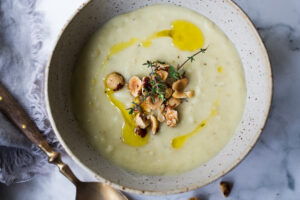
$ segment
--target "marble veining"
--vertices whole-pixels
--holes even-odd
[[[223,199],[219,189],[219,182],[222,180],[232,181],[234,184],[232,192],[228,199],[233,200],[296,200],[300,198],[300,123],[300,107],[299,109],[300,95],[299,88],[300,82],[300,1],[296,0],[285,1],[279,0],[266,0],[262,1],[258,0],[236,0],[236,3],[243,8],[253,21],[262,37],[268,51],[271,60],[274,82],[274,88],[273,101],[269,118],[262,134],[254,149],[250,153],[241,164],[219,180],[200,189],[183,194],[173,195],[163,197],[155,196],[156,197],[133,195],[129,195],[132,199],[147,200],[183,200],[193,196],[197,196],[201,199],[206,200],[212,200]],[[75,190],[71,183],[68,183],[54,168],[50,168],[48,174],[36,176],[31,182],[13,185],[9,187],[0,186],[0,194],[6,197],[5,199],[40,199],[40,195],[43,194],[43,199],[73,199]],[[75,6],[70,10],[68,4],[75,2],[79,5],[84,0],[67,0],[63,2],[58,0],[52,1],[41,1],[37,9],[43,14],[48,23],[49,32],[51,33],[46,43],[46,47],[49,51],[54,43],[55,38],[62,25],[71,13],[75,11]],[[76,173],[83,179],[89,175],[79,173],[80,169],[71,160],[67,159],[68,163],[74,168]],[[62,10],[66,9],[69,12],[58,12],[54,9],[57,4]],[[57,190],[58,192],[52,194],[51,190]],[[63,190],[59,188],[67,188]]]

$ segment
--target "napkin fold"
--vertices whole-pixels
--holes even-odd
[[[43,16],[35,10],[35,6],[38,0],[0,0],[0,81],[12,94],[24,108],[34,122],[44,135],[52,147],[57,150],[62,149],[52,131],[46,114],[43,93],[44,68],[48,57],[47,52],[43,52],[43,40],[47,38],[47,32],[43,25]],[[35,174],[45,172],[48,165],[44,165],[47,161],[46,156],[25,137],[0,111],[0,182],[7,184],[25,181],[31,178]]]

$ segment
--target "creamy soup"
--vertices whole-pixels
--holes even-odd
[[[83,49],[74,72],[72,94],[74,114],[80,125],[85,136],[101,155],[117,165],[129,170],[144,174],[155,175],[169,175],[181,173],[194,168],[206,162],[213,157],[226,145],[233,135],[241,119],[244,107],[246,92],[242,63],[234,46],[222,31],[213,23],[202,15],[185,8],[167,5],[156,5],[147,7],[122,15],[113,18],[103,25],[91,38]],[[149,69],[143,64],[148,60],[160,60],[176,66],[184,62],[187,58],[201,48],[208,48],[207,52],[198,55],[193,62],[189,62],[184,66],[185,74],[189,78],[189,83],[186,89],[195,91],[195,96],[178,107],[179,119],[177,126],[173,128],[168,127],[165,123],[161,124],[159,131],[155,136],[150,132],[143,138],[134,133],[132,117],[125,108],[131,107],[133,98],[126,86],[115,92],[105,92],[105,77],[113,71],[122,74],[127,82],[134,75],[142,77],[149,74]]]

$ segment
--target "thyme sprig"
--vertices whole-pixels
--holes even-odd
[[[152,62],[148,60],[147,62],[142,65],[147,65],[151,70],[151,72],[149,74],[151,80],[149,82],[151,86],[152,87],[146,87],[143,88],[146,93],[146,95],[150,96],[153,103],[155,102],[155,98],[156,96],[161,100],[164,102],[165,100],[165,95],[166,83],[164,82],[163,81],[161,76],[157,72],[159,68],[159,64],[158,66],[157,63],[161,64],[165,64],[164,62],[158,61]],[[149,88],[150,88],[150,92],[149,89]]]
[[[194,57],[201,53],[205,53],[208,48],[209,47],[205,48],[202,48],[194,54],[191,56],[187,57],[187,58],[182,64],[177,67],[177,71],[178,71],[189,61],[193,62],[195,59]]]
[[[167,87],[167,83],[166,82],[162,80],[162,78],[158,72],[160,70],[160,66],[166,64],[165,62],[157,60],[158,61],[152,61],[146,60],[148,61],[142,65],[144,65],[151,69],[151,71],[149,74],[149,78],[148,82],[143,84],[142,90],[144,93],[139,98],[139,102],[132,102],[132,107],[126,109],[129,110],[129,114],[133,114],[135,112],[142,112],[142,103],[149,97],[150,97],[153,104],[155,101],[156,96],[157,97],[162,101],[165,102],[166,100],[166,96],[165,98],[166,93],[165,91]],[[194,54],[191,56],[187,57],[187,58],[182,64],[177,66],[177,68],[176,68],[171,65],[167,65],[168,69],[168,78],[175,80],[178,80],[183,78],[185,73],[184,71],[181,73],[179,72],[188,61],[192,62],[195,60],[195,56],[196,56],[201,53],[205,53],[208,47],[206,48],[202,48]]]
[[[176,80],[178,80],[182,78],[182,74],[179,73],[178,70],[177,70],[172,66],[170,64],[168,71],[168,78],[172,78]]]

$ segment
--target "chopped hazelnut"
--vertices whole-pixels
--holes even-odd
[[[165,121],[165,117],[163,113],[161,112],[159,112],[157,118],[158,121],[160,122],[164,122]]]
[[[176,91],[172,94],[172,98],[173,97],[178,99],[187,98],[187,94],[184,93],[186,92],[182,92]]]
[[[134,130],[136,134],[142,137],[145,137],[147,133],[147,130],[146,129],[142,129],[138,127],[139,128],[135,128],[135,130]]]
[[[165,98],[167,99],[171,97],[173,92],[173,91],[171,88],[167,88],[165,91]]]
[[[151,87],[152,87],[150,83],[150,79],[151,80],[149,76],[146,76],[142,78],[142,94],[144,95],[148,94],[146,93],[146,89],[147,91],[151,91]]]
[[[158,70],[157,72],[159,76],[160,76],[163,81],[165,81],[168,77],[168,72],[163,70]]]
[[[194,90],[192,90],[190,91],[184,92],[188,98],[190,98],[194,97],[195,93]]]
[[[142,82],[139,77],[135,76],[134,76],[130,78],[128,88],[129,86],[129,90],[130,90],[132,95],[135,97],[139,96],[141,92],[142,88]]]
[[[178,107],[181,103],[181,100],[173,97],[169,99],[167,103],[168,105],[169,106],[173,108],[174,108]]]
[[[183,91],[187,85],[188,83],[188,79],[186,78],[181,79],[176,81],[172,84],[172,88],[174,91],[183,92]]]
[[[151,129],[153,134],[156,134],[158,130],[158,125],[159,125],[157,120],[155,116],[151,114],[150,117],[151,125]]]
[[[156,96],[153,103],[151,97],[147,97],[145,101],[145,105],[144,105],[147,111],[148,110],[154,110],[159,109],[162,104],[162,100],[157,97]]]
[[[160,108],[160,112],[163,112],[165,108],[165,105],[163,104],[161,104]]]
[[[165,106],[163,103],[160,107],[157,117],[157,120],[160,122],[164,122],[165,120],[164,112]]]
[[[167,107],[167,110],[165,116],[167,125],[171,127],[175,127],[177,123],[178,119],[178,112],[175,110],[169,107]]]
[[[159,70],[161,70],[168,71],[169,67],[169,65],[168,64],[164,64],[158,63],[155,65],[157,65]]]
[[[228,197],[231,191],[232,185],[232,184],[228,182],[227,182],[224,181],[220,182],[220,187],[222,192],[225,197]]]
[[[118,91],[118,90],[122,89],[125,83],[124,77],[120,74],[116,72],[113,72],[108,75],[107,76],[105,82],[106,82],[106,86],[112,90],[114,91]]]
[[[138,127],[142,129],[143,129],[147,128],[150,124],[149,120],[148,120],[140,113],[138,113],[135,118],[135,122],[137,126]]]
[[[172,89],[176,91],[171,95],[175,98],[179,98],[179,99],[183,98],[187,98],[188,97],[186,93],[184,91],[185,88],[188,83],[188,79],[187,78],[183,78],[183,79],[178,80],[173,83],[172,85]],[[191,95],[190,93],[187,94]]]
[[[172,97],[180,99],[185,98],[190,98],[194,97],[195,93],[194,90],[190,90],[192,91],[183,92],[175,91],[172,95]]]

